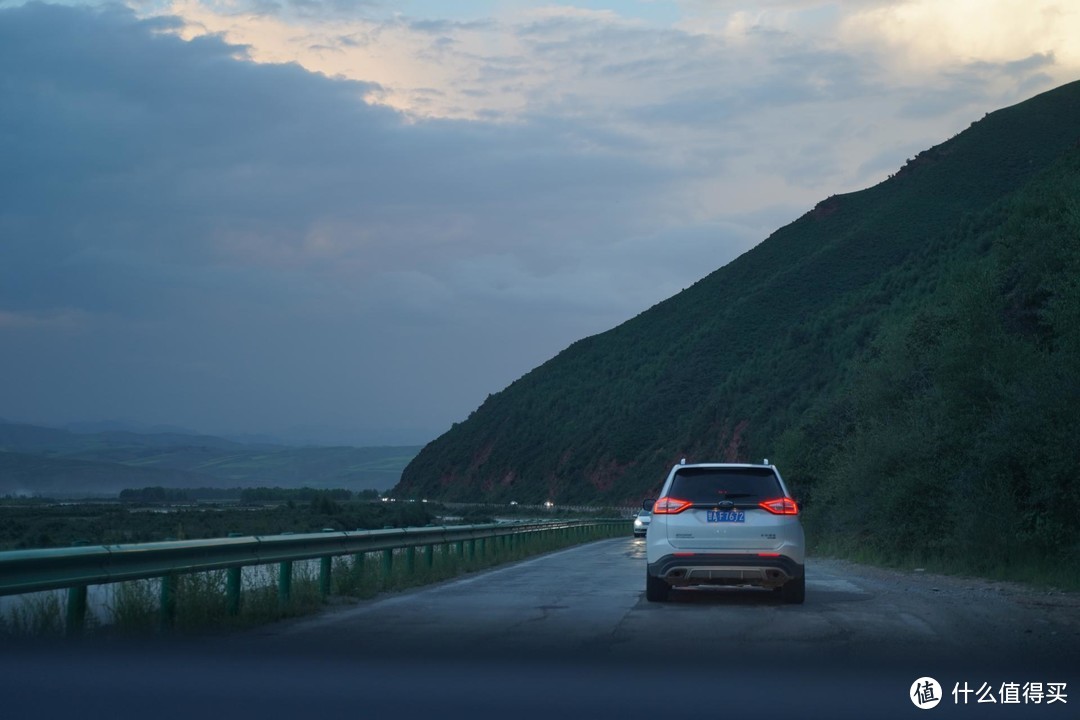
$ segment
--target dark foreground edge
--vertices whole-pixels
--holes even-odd
[[[1070,703],[1053,707],[995,706],[994,718],[1073,717],[1080,702],[1080,680],[1075,662],[1067,668],[1058,660],[1039,663],[1037,657],[999,667],[972,659],[822,657],[813,662],[786,663],[776,658],[742,658],[727,656],[720,647],[679,660],[662,651],[654,657],[615,658],[582,652],[493,654],[472,648],[437,648],[426,654],[374,652],[363,647],[330,653],[305,645],[271,653],[228,650],[213,640],[65,645],[8,645],[0,647],[0,689],[5,717],[170,718],[215,717],[244,718],[436,718],[667,717],[691,712],[700,717],[778,718],[859,718],[926,717],[907,697],[911,684],[923,675],[937,678],[947,697],[934,711],[933,717],[985,717],[987,705],[956,706],[949,694],[954,682],[1001,684],[1027,678],[1069,683]]]

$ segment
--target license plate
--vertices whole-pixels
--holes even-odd
[[[745,522],[745,511],[731,511],[707,510],[707,522],[735,522],[740,523]]]

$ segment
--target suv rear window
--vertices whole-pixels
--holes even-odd
[[[668,495],[695,503],[711,503],[725,500],[754,502],[783,496],[783,492],[774,473],[769,468],[687,468],[677,470]]]

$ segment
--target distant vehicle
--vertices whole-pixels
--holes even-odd
[[[633,527],[633,532],[635,537],[645,537],[651,520],[651,508],[647,509],[643,508],[635,517]]]
[[[512,506],[517,506],[519,502],[515,501],[510,501],[509,505]]]
[[[805,541],[797,504],[788,491],[775,467],[771,465],[705,463],[701,464],[679,464],[672,468],[657,500],[643,502],[643,508],[652,507],[652,518],[647,531],[646,597],[649,602],[667,601],[671,587],[687,587],[707,585],[754,586],[774,589],[789,603],[803,603],[805,598]]]

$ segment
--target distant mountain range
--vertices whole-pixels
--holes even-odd
[[[217,437],[243,444],[261,444],[287,446],[358,447],[409,446],[426,442],[438,432],[433,428],[385,426],[347,429],[328,425],[305,424],[288,427],[272,433],[216,433]],[[183,426],[166,424],[155,424],[119,419],[69,422],[60,424],[35,422],[27,419],[15,420],[0,416],[0,424],[28,424],[68,431],[79,434],[88,434],[108,432],[127,432],[139,434],[162,434],[203,435],[207,434]]]
[[[155,486],[178,488],[207,487],[311,487],[385,490],[395,484],[405,466],[419,450],[419,446],[385,447],[292,447],[269,443],[243,443],[221,437],[174,432],[139,433],[122,430],[80,432],[16,423],[0,423],[0,494],[49,495],[110,495],[128,488]]]

